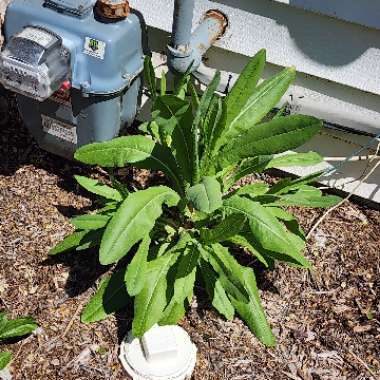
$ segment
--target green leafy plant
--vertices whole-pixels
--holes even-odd
[[[17,337],[21,337],[29,334],[33,332],[37,327],[37,325],[33,319],[29,317],[19,318],[11,320],[8,319],[5,313],[1,312],[0,315],[0,342],[9,339]],[[8,365],[12,359],[12,354],[9,352],[0,352],[0,370],[4,369]]]
[[[83,163],[110,168],[116,168],[131,164],[138,168],[162,171],[170,184],[131,192],[112,177],[112,186],[107,186],[97,181],[82,177],[75,178],[87,190],[102,197],[106,207],[93,213],[70,220],[77,230],[51,251],[52,256],[71,249],[83,250],[91,246],[99,246],[99,258],[102,265],[116,264],[128,254],[130,262],[125,268],[102,280],[97,292],[83,312],[82,321],[87,323],[101,320],[111,313],[127,305],[134,296],[133,335],[140,337],[155,324],[175,324],[184,316],[186,307],[192,299],[195,282],[200,281],[206,289],[212,304],[226,319],[232,319],[236,312],[264,344],[272,346],[275,341],[260,301],[254,270],[240,264],[235,253],[243,249],[269,268],[277,260],[308,269],[311,265],[302,254],[305,244],[305,236],[295,217],[285,210],[284,206],[330,207],[340,200],[334,196],[324,196],[320,190],[310,185],[321,173],[294,180],[285,179],[272,186],[262,183],[252,183],[238,188],[234,185],[246,176],[275,167],[306,166],[321,162],[322,158],[315,152],[293,153],[289,151],[300,146],[321,130],[322,122],[313,117],[298,115],[269,117],[270,112],[278,103],[295,77],[295,69],[287,68],[272,78],[258,83],[265,64],[265,51],[261,50],[248,64],[229,94],[224,98],[216,93],[220,78],[219,72],[203,94],[199,96],[188,74],[180,79],[173,94],[167,94],[165,78],[161,82],[161,88],[157,90],[151,62],[146,60],[146,74],[153,104],[151,121],[140,126],[145,135],[120,137],[108,142],[93,144],[80,148],[74,157]]]

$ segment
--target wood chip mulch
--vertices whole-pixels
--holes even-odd
[[[297,380],[380,380],[380,212],[351,203],[347,203],[328,217],[310,240],[306,254],[315,266],[311,272],[292,268],[279,263],[273,271],[263,271],[254,261],[250,260],[256,271],[264,305],[278,340],[276,348],[267,349],[260,344],[239,319],[229,322],[220,317],[210,308],[201,288],[197,289],[197,295],[182,325],[189,332],[199,351],[194,380],[292,379]],[[127,310],[106,321],[92,325],[81,325],[79,318],[80,312],[95,290],[95,285],[109,268],[98,265],[96,251],[64,255],[56,259],[48,258],[48,250],[72,230],[67,218],[92,207],[93,200],[77,186],[72,176],[78,174],[102,177],[104,172],[61,159],[40,150],[22,125],[14,109],[2,118],[0,144],[0,307],[14,316],[30,315],[35,317],[40,326],[36,333],[24,339],[1,346],[0,350],[11,349],[15,358],[10,369],[14,380],[121,380],[127,378],[118,361],[118,344],[130,327],[132,310]],[[307,231],[322,214],[324,210],[293,209]],[[0,112],[4,112],[4,104],[0,103]],[[144,171],[138,175],[149,177]],[[135,175],[135,180],[146,179]]]

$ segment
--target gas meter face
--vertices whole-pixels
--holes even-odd
[[[0,80],[5,88],[32,98],[41,101],[45,100],[58,90],[64,81],[69,79],[70,67],[70,59],[68,51],[62,45],[62,40],[55,34],[47,30],[35,27],[26,27],[25,29],[10,38],[4,50],[0,56]]]

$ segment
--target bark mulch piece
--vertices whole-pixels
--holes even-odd
[[[262,346],[238,318],[228,323],[210,308],[201,288],[197,289],[197,295],[182,325],[189,332],[199,351],[194,380],[298,379],[308,380],[357,379],[380,379],[380,213],[348,202],[328,217],[310,240],[306,254],[315,266],[310,272],[280,264],[272,271],[264,271],[250,258],[242,258],[255,268],[264,305],[278,340],[276,348],[267,349]],[[41,326],[34,334],[18,342],[0,347],[13,351],[15,358],[10,368],[15,380],[87,380],[108,379],[119,380],[127,378],[118,361],[118,344],[130,326],[132,310],[127,310],[108,320],[92,325],[81,325],[79,317],[81,311],[95,290],[94,285],[109,268],[99,266],[96,251],[64,255],[55,259],[48,259],[48,250],[72,230],[67,218],[93,207],[93,200],[77,186],[72,176],[78,174],[104,178],[104,172],[61,159],[40,150],[22,125],[15,112],[11,112],[8,122],[1,126],[0,151],[0,309],[4,309],[14,316],[33,315]],[[322,214],[322,210],[293,209],[307,231]],[[152,180],[150,173],[137,172],[134,177],[136,187]],[[127,170],[120,174],[131,177],[131,172]]]

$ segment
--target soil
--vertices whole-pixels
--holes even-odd
[[[279,263],[273,271],[264,271],[250,258],[242,258],[255,268],[264,306],[278,341],[277,347],[269,349],[262,346],[238,318],[228,323],[209,307],[202,288],[197,288],[197,295],[186,317],[181,323],[198,347],[198,360],[194,376],[196,380],[300,379],[307,380],[380,379],[380,212],[348,202],[333,212],[315,232],[308,245],[306,255],[315,264],[312,271],[299,270]],[[78,187],[73,179],[74,174],[105,178],[103,170],[90,168],[57,157],[39,149],[24,127],[13,109],[1,124],[0,147],[0,307],[13,316],[31,315],[35,317],[40,327],[35,333],[25,339],[3,345],[0,349],[10,349],[15,354],[10,370],[15,380],[73,380],[128,379],[118,361],[118,344],[130,327],[132,310],[127,310],[103,322],[91,325],[82,325],[79,320],[80,312],[95,290],[95,285],[110,268],[99,266],[96,251],[68,254],[55,259],[48,258],[48,250],[72,230],[67,218],[94,207],[94,199]],[[293,209],[307,232],[323,213],[323,209]],[[139,185],[152,178],[148,172],[134,172],[126,169],[122,174]],[[265,177],[269,182],[276,179]]]

